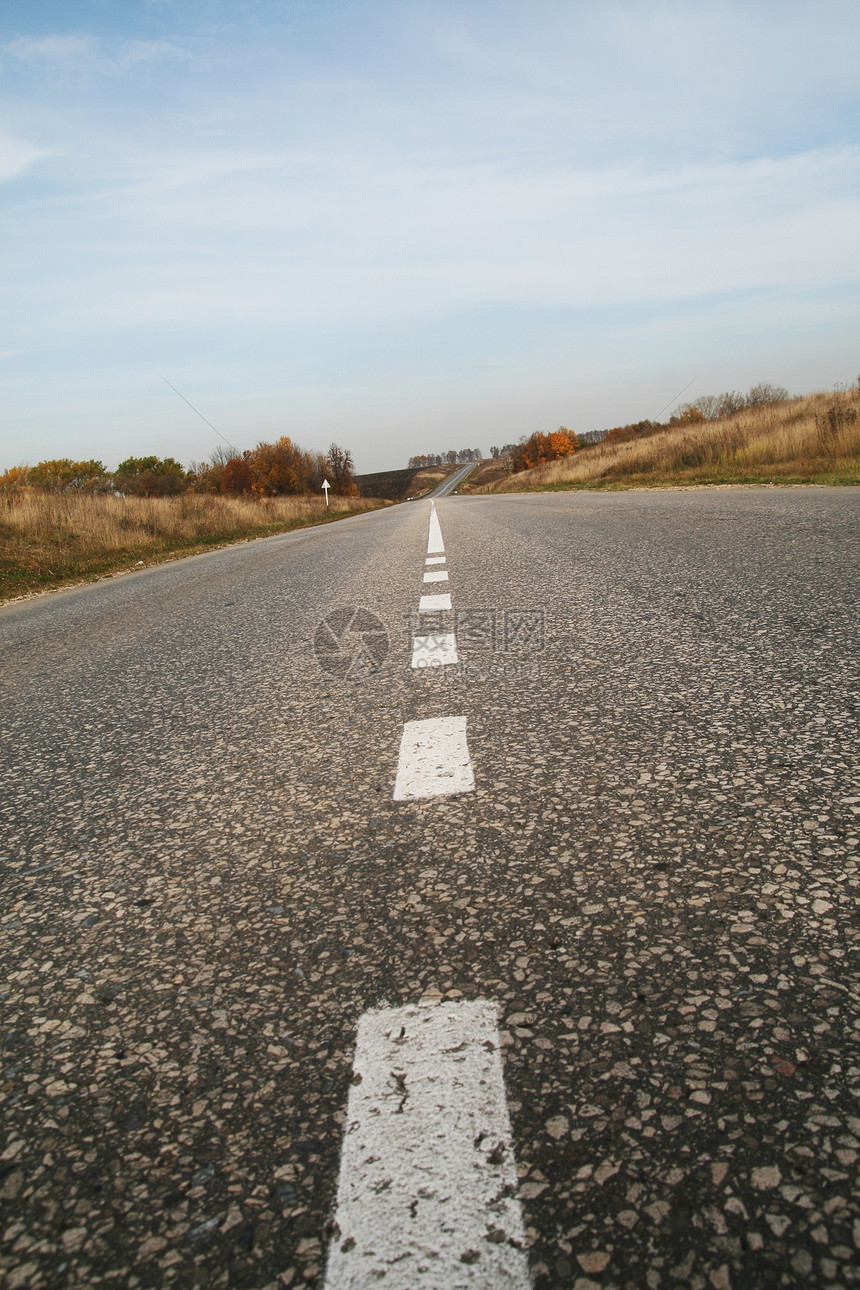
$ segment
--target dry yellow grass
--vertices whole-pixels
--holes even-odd
[[[460,492],[469,493],[488,491],[487,485],[495,484],[510,478],[511,466],[510,457],[488,458],[479,463],[476,468],[466,479],[460,487]]]
[[[674,427],[621,444],[600,443],[477,490],[487,492],[526,491],[548,489],[724,484],[801,483],[860,484],[860,392],[851,391],[837,394],[816,394],[771,405],[748,409],[722,420]]]
[[[303,496],[258,499],[212,495],[192,495],[153,499],[99,495],[49,494],[29,489],[0,498],[0,599],[96,577],[181,554],[188,554],[233,541],[268,535],[375,508],[386,503],[372,499],[331,496],[328,512],[323,498]]]

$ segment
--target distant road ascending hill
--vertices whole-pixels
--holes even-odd
[[[393,501],[400,501],[412,496],[429,496],[429,491],[449,478],[457,467],[446,464],[434,467],[417,468],[411,467],[403,469],[378,472],[356,476],[356,480],[361,496],[380,498]]]
[[[467,463],[441,483],[430,495],[432,498],[438,498],[446,496],[459,486],[476,467],[480,463]]]

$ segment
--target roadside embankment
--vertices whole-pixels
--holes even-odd
[[[725,418],[672,425],[619,442],[608,439],[517,474],[510,474],[476,489],[479,493],[587,488],[618,488],[710,485],[817,484],[835,485],[860,484],[860,390],[809,395],[759,407],[748,408]]]
[[[179,497],[143,498],[93,494],[50,493],[24,489],[0,499],[0,600],[89,580],[176,557],[198,553],[228,543],[268,536],[341,518],[389,504],[381,499],[331,495],[328,510],[323,497],[299,496],[257,498],[186,494]]]

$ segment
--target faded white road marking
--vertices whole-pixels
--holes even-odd
[[[429,535],[427,551],[428,554],[434,554],[443,553],[445,549],[438,519],[435,508],[431,502],[431,511],[429,527]]]
[[[447,581],[449,580],[449,575],[447,570],[443,571],[433,571],[425,572],[423,576],[424,584],[429,583]]]
[[[464,715],[405,722],[401,741],[394,795],[394,800],[428,799],[438,796],[474,792],[474,775],[469,755],[466,730],[467,719]]]
[[[446,556],[430,556],[425,559],[425,565],[433,565],[446,563]]]
[[[452,606],[450,594],[439,594],[423,596],[420,598],[419,609],[419,613],[426,613],[438,611],[451,610]]]
[[[413,637],[412,668],[436,667],[441,666],[456,665],[458,661],[456,638],[455,633],[438,633]]]
[[[453,1290],[462,1286],[527,1290],[530,1284],[499,1043],[497,1006],[485,1001],[410,1006],[367,1013],[359,1020],[353,1082],[348,1100],[335,1219],[325,1284],[328,1290],[362,1290],[376,1284],[391,1290]]]

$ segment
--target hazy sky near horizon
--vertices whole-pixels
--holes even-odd
[[[361,471],[403,466],[414,453],[497,444],[564,424],[581,432],[661,414],[683,399],[769,380],[797,392],[855,381],[860,371],[860,157],[856,1],[656,0],[182,0],[6,0],[0,34],[0,212],[3,266],[0,468],[53,457],[100,458],[110,468],[132,453],[203,459],[221,442],[164,383],[166,377],[239,449],[287,433],[305,447],[349,446]]]

